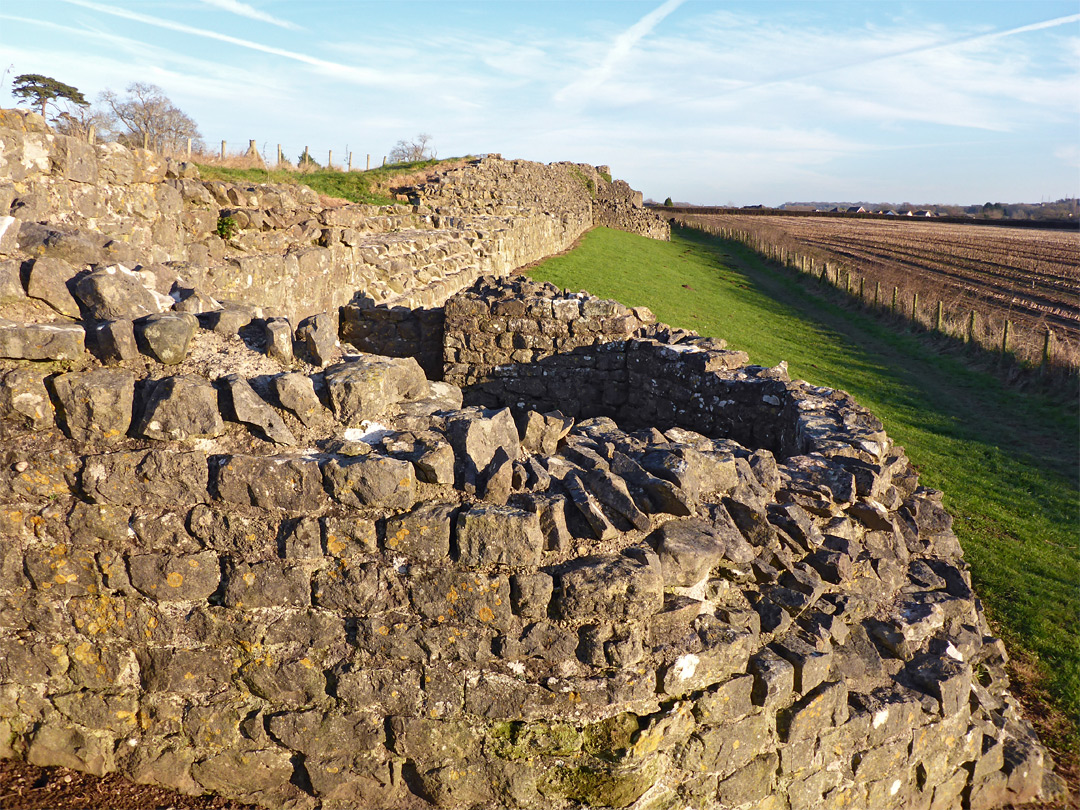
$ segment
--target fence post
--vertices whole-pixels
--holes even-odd
[[[328,170],[332,169],[332,150],[331,148],[328,152],[327,168]]]
[[[225,159],[226,151],[226,140],[222,140],[221,142],[220,155],[220,159],[223,160]]]
[[[1002,335],[1001,353],[1003,357],[1007,353],[1010,334],[1011,323],[1007,318],[1004,323]]]
[[[898,310],[898,287],[894,286],[893,290],[891,308],[890,306],[890,311],[894,313]]]
[[[943,303],[939,300],[937,303],[935,317],[935,331],[942,332],[943,310]]]
[[[306,164],[310,163],[309,151],[309,147],[305,145],[302,163]]]
[[[918,292],[914,292],[912,300],[912,312],[911,319],[913,323],[917,323],[917,314],[918,296]]]
[[[970,313],[965,338],[965,342],[975,342],[976,318],[976,313],[973,309]]]
[[[865,304],[864,288],[865,278],[860,275],[859,284],[859,296],[861,304]]]
[[[347,171],[352,172],[352,152],[350,151],[347,158]]]
[[[369,152],[366,156],[366,166],[365,171],[370,170],[370,156]]]
[[[94,145],[96,138],[96,128],[94,125],[90,125],[87,135],[87,140],[89,144]]]
[[[385,167],[386,165],[386,156],[383,156],[382,162],[382,166]]]
[[[876,279],[875,283],[874,298],[874,308],[877,309],[880,303],[880,281]]]
[[[148,133],[144,132],[142,140],[143,140],[143,149],[148,151],[149,147],[149,137]]]
[[[1040,366],[1041,371],[1045,371],[1049,365],[1051,352],[1052,334],[1050,327],[1046,327],[1041,361]]]
[[[282,147],[280,143],[277,146],[277,168],[281,168],[280,167],[283,161]]]

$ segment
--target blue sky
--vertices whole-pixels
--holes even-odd
[[[313,155],[381,159],[397,141],[427,131],[443,157],[498,151],[508,158],[605,164],[648,196],[707,204],[745,204],[808,200],[965,203],[1033,201],[1078,195],[1080,179],[1080,3],[1037,0],[740,2],[698,0],[501,2],[316,0],[37,0],[0,3],[0,69],[6,67],[0,105],[12,107],[11,78],[20,73],[44,73],[79,88],[90,98],[107,88],[120,92],[133,80],[154,83],[197,122],[207,143],[242,149],[252,137],[271,155],[279,142],[290,157],[309,146]]]

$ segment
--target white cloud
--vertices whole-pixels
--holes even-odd
[[[612,78],[619,67],[624,63],[641,40],[651,33],[657,25],[678,8],[686,0],[667,0],[663,4],[643,17],[616,37],[598,65],[588,70],[577,80],[555,93],[555,102],[586,101]]]
[[[205,4],[237,15],[264,22],[280,27],[292,30],[303,30],[296,24],[261,11],[246,3],[235,0],[199,0]]]

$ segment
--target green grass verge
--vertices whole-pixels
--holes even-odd
[[[219,180],[236,183],[305,184],[318,193],[359,203],[378,205],[388,205],[398,202],[386,192],[388,182],[393,178],[443,163],[460,160],[460,157],[444,160],[429,160],[395,164],[366,171],[343,171],[320,169],[308,172],[280,170],[228,168],[206,164],[197,164],[202,180]]]
[[[611,230],[597,229],[588,234],[577,249],[531,269],[533,278],[651,308],[662,322],[724,338],[764,366],[786,360],[792,377],[848,391],[881,418],[894,442],[904,445],[924,485],[942,489],[990,620],[1012,648],[1035,656],[1053,707],[1065,715],[1060,736],[1052,744],[1076,750],[1076,723],[1080,713],[1080,500],[1080,447],[1075,406],[1003,385],[993,374],[974,369],[961,357],[937,351],[925,334],[914,334],[861,311],[815,281],[765,262],[740,245],[688,230],[675,233],[670,244]]]

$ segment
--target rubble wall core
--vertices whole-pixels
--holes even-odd
[[[162,167],[151,154],[86,147],[2,111],[0,188],[17,214],[0,221],[0,756],[243,800],[270,808],[820,808],[991,808],[1063,795],[1047,753],[1009,695],[1004,644],[990,634],[947,512],[873,416],[843,393],[790,380],[783,367],[760,369],[721,342],[657,324],[650,312],[495,273],[456,293],[414,275],[431,297],[420,308],[356,306],[392,323],[401,355],[412,345],[428,364],[438,348],[444,381],[431,380],[415,357],[356,352],[338,342],[352,316],[331,306],[295,322],[265,302],[216,299],[219,288],[177,282],[233,276],[240,264],[206,262],[189,239],[153,233],[176,219],[116,207],[118,200],[184,199],[182,167]],[[491,160],[425,190],[399,216],[416,217],[433,199],[455,200],[462,217],[515,217],[505,208],[529,189],[535,164]],[[605,171],[565,163],[554,186],[604,196]],[[125,244],[135,251],[185,249],[187,258],[124,266]],[[291,191],[221,186],[225,196]]]

